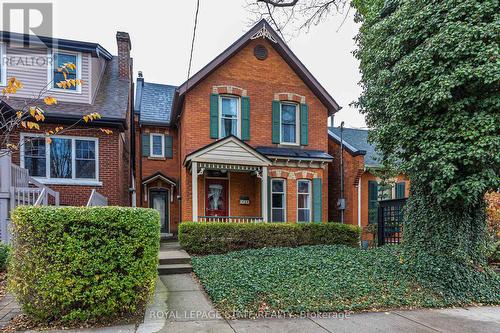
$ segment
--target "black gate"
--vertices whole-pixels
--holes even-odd
[[[403,220],[403,208],[406,202],[406,197],[401,199],[384,200],[378,202],[378,246],[381,246],[385,244],[399,244],[402,236]]]

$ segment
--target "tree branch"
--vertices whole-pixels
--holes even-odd
[[[261,2],[265,3],[274,7],[292,7],[296,5],[298,1],[299,0],[292,0],[288,2],[286,2],[283,0],[257,0],[257,2]]]

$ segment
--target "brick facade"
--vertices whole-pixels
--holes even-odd
[[[130,201],[129,196],[130,170],[129,166],[130,162],[130,149],[124,133],[115,129],[112,134],[106,134],[94,127],[75,127],[75,129],[63,133],[62,136],[73,136],[94,138],[98,138],[99,155],[99,175],[98,179],[103,183],[99,186],[69,185],[48,184],[47,186],[60,193],[60,204],[65,205],[84,206],[88,202],[92,189],[107,197],[109,205],[130,206]],[[40,133],[63,125],[55,124],[46,124],[41,126],[41,131],[36,131],[22,130],[21,133]],[[20,155],[19,151],[15,151],[12,157],[13,163],[20,165]],[[20,136],[19,131],[12,134],[14,144],[19,142]]]
[[[329,148],[326,129],[328,113],[327,109],[285,61],[273,48],[267,40],[260,39],[252,41],[207,77],[189,92],[185,96],[184,105],[178,126],[180,135],[179,160],[183,162],[187,155],[200,148],[215,141],[210,138],[209,117],[210,94],[217,88],[217,92],[227,91],[227,87],[238,87],[230,92],[237,95],[246,93],[250,100],[250,140],[246,141],[250,146],[278,146],[272,143],[272,102],[278,96],[277,100],[288,100],[288,95],[292,101],[305,102],[309,107],[309,144],[303,148],[325,151]],[[260,180],[247,174],[240,174],[231,179],[231,215],[245,214],[249,213],[253,216],[260,216]],[[191,173],[183,166],[180,171],[180,186],[182,190],[181,211],[181,221],[188,221],[192,219]],[[327,172],[328,166],[324,164],[323,168],[290,168],[270,167],[270,174],[275,169],[289,170],[295,172],[312,171],[303,178],[313,177],[313,173],[323,181],[323,221],[328,219],[328,181]],[[287,220],[296,221],[296,180],[287,179]],[[198,180],[198,215],[204,214],[204,178],[200,176]],[[263,61],[256,59],[252,51],[257,44],[265,45],[268,50],[268,58]],[[245,206],[239,205],[237,192],[255,199],[255,205]],[[254,184],[254,189],[245,187]],[[245,190],[234,184],[241,184]]]

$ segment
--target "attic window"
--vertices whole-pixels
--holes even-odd
[[[258,45],[256,45],[254,49],[254,56],[259,60],[264,60],[267,58],[268,54],[266,47],[260,44]]]

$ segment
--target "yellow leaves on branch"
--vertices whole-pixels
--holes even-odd
[[[83,84],[83,81],[79,79],[68,79],[68,75],[70,74],[74,74],[76,71],[76,65],[72,63],[65,63],[56,69],[59,72],[63,74],[64,80],[55,83],[60,88],[64,89],[68,89],[74,86],[74,87],[79,86]],[[72,73],[69,72],[71,71]]]
[[[51,96],[48,96],[44,98],[44,103],[49,106],[52,105],[57,104],[57,100],[56,98]]]
[[[23,128],[34,129],[39,130],[40,128],[39,124],[35,123],[36,122],[27,121],[23,121],[22,120],[21,125]]]
[[[54,130],[50,130],[45,133],[48,136],[54,135],[58,133],[59,132],[64,129],[62,126],[58,126],[60,127],[56,127]]]
[[[91,114],[85,115],[84,114],[83,119],[86,123],[90,121],[90,122],[96,119],[100,119],[101,117],[101,115],[99,113],[95,112],[93,113],[89,113]]]
[[[18,80],[14,77],[12,77],[7,80],[6,88],[2,89],[2,93],[5,95],[14,94],[16,93],[18,89],[22,89],[23,88],[23,84]]]
[[[101,132],[106,133],[104,134],[108,134],[108,135],[113,133],[113,131],[109,129],[100,128]]]

